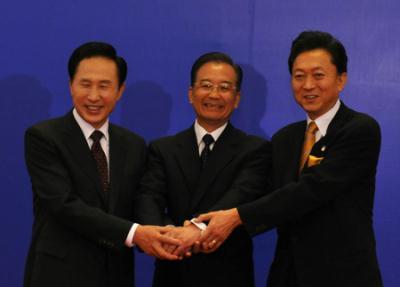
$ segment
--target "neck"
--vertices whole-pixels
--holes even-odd
[[[213,132],[214,131],[219,128],[225,124],[227,123],[225,122],[213,123],[201,121],[198,118],[198,124],[202,127],[209,133]]]

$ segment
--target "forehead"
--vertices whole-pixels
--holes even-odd
[[[198,71],[197,70],[196,80],[200,81],[204,80],[227,81],[234,82],[238,79],[236,79],[236,74],[234,69],[231,65],[221,62],[208,62],[200,67]]]
[[[117,79],[118,75],[117,67],[116,63],[112,60],[105,57],[93,57],[89,58],[86,58],[81,61],[80,62],[77,67],[75,78],[86,77],[90,77],[103,78],[111,80]]]
[[[313,49],[315,50],[306,51],[299,54],[295,59],[293,66],[293,71],[298,70],[319,69],[317,68],[326,69],[336,69],[336,66],[332,62],[332,57],[330,53],[324,49]]]

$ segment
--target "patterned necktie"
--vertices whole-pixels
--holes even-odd
[[[100,139],[103,137],[103,133],[99,130],[95,130],[90,136],[93,141],[92,148],[91,146],[91,151],[97,164],[97,168],[100,176],[102,188],[105,193],[108,189],[109,184],[108,177],[108,168],[106,156],[102,148],[100,143]]]
[[[299,171],[301,172],[306,162],[313,146],[316,140],[316,136],[315,135],[318,130],[318,128],[314,121],[311,121],[308,126],[305,136],[305,137],[303,145],[302,154],[301,158]]]
[[[200,157],[202,165],[202,168],[204,168],[206,164],[208,158],[211,152],[210,147],[210,145],[214,142],[214,138],[209,134],[207,134],[203,136],[203,139],[202,139],[205,145],[201,153]]]

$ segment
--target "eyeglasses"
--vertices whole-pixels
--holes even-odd
[[[213,84],[212,82],[206,81],[203,81],[196,83],[197,87],[203,92],[207,93],[211,93],[215,87],[218,93],[225,94],[232,93],[236,88],[237,87],[232,84],[227,82],[225,82],[218,84]]]

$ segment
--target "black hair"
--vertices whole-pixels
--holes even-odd
[[[88,42],[83,44],[74,50],[69,59],[68,64],[68,69],[70,81],[72,81],[76,73],[77,68],[80,62],[85,59],[95,57],[103,57],[114,61],[117,67],[119,87],[125,82],[127,74],[127,64],[125,60],[121,57],[117,55],[115,48],[111,45],[107,43],[101,42]]]
[[[234,70],[236,74],[237,81],[236,83],[236,87],[237,91],[240,91],[243,75],[243,73],[241,67],[233,61],[231,57],[226,54],[219,52],[210,52],[200,56],[194,63],[192,66],[191,71],[191,86],[195,85],[198,70],[204,65],[210,62],[224,63],[230,65]]]
[[[298,55],[304,52],[316,49],[322,49],[328,52],[331,56],[331,61],[336,67],[338,74],[341,74],[347,72],[347,59],[346,51],[342,43],[337,39],[330,34],[326,32],[316,31],[305,31],[300,33],[296,39],[292,43],[290,54],[288,60],[289,71],[291,75],[292,73],[293,64]]]

